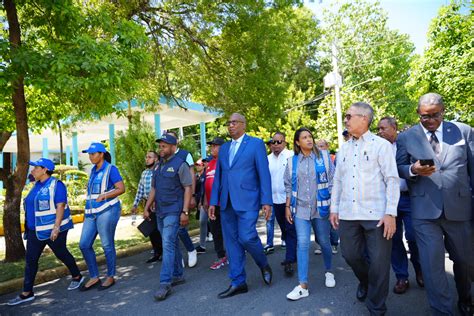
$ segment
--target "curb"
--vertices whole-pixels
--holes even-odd
[[[70,273],[66,266],[63,265],[58,267],[38,272],[36,276],[34,285],[37,285],[70,275]],[[116,252],[117,259],[129,257],[152,249],[150,242],[139,244],[125,249],[121,249]],[[0,295],[8,294],[15,291],[22,290],[24,277],[20,278],[14,279],[0,283]],[[84,260],[76,262],[80,271],[87,271],[87,266]],[[97,256],[97,264],[99,266],[105,263],[105,255]],[[199,232],[199,227],[188,232],[190,236],[196,236]]]

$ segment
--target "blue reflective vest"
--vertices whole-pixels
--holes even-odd
[[[111,167],[112,165],[105,161],[103,163],[104,165],[101,171],[97,172],[96,176],[92,178],[92,170],[88,185],[87,196],[85,210],[85,217],[91,217],[101,213],[105,211],[115,204],[119,203],[118,197],[108,199],[98,202],[96,200],[99,196],[107,192],[107,190],[109,183],[109,178]]]
[[[169,160],[165,162],[160,162],[154,173],[155,187],[155,204],[158,216],[163,216],[169,214],[179,214],[183,211],[184,197],[184,188],[181,184],[178,171],[180,167],[185,161],[178,156],[174,156]]]
[[[329,215],[330,207],[330,201],[329,182],[327,169],[329,169],[330,158],[328,151],[324,150],[320,152],[320,157],[316,157],[315,162],[315,171],[317,186],[317,208],[319,213],[321,217],[325,217]],[[290,204],[294,211],[296,207],[297,189],[297,177],[298,155],[294,155],[293,157],[289,159],[290,165],[289,167],[292,171],[292,193],[291,197]]]
[[[38,240],[45,240],[49,239],[56,220],[56,207],[54,200],[55,193],[58,180],[56,178],[50,177],[36,195],[34,203],[35,207],[35,229]],[[63,218],[59,230],[61,232],[73,228],[73,224],[68,204],[65,207]]]

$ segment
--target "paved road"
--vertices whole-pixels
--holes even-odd
[[[280,264],[284,257],[284,251],[278,246],[276,251],[268,257],[274,272],[273,284],[269,287],[264,285],[258,268],[249,256],[247,263],[249,293],[222,300],[216,298],[218,292],[225,290],[229,284],[226,268],[215,271],[209,269],[210,264],[215,260],[215,254],[212,248],[212,243],[208,243],[208,253],[199,256],[198,265],[194,268],[185,270],[186,283],[173,288],[172,295],[162,302],[154,302],[153,295],[159,284],[160,263],[150,265],[143,262],[151,255],[146,253],[118,260],[118,280],[116,285],[107,291],[101,292],[94,290],[85,293],[66,290],[69,280],[65,278],[52,281],[35,287],[36,298],[33,302],[14,307],[6,306],[5,302],[16,294],[0,295],[0,315],[51,315],[67,313],[69,315],[100,315],[104,314],[127,315],[252,315],[368,315],[364,304],[357,301],[355,295],[357,284],[356,279],[340,254],[334,255],[333,263],[337,284],[335,288],[328,289],[324,285],[324,274],[322,256],[310,255],[310,297],[294,302],[287,301],[286,295],[297,283],[296,273],[292,278],[285,277]],[[429,310],[424,290],[420,289],[412,277],[410,290],[404,295],[390,294],[387,301],[388,315],[429,315]],[[452,266],[447,258],[447,268],[452,274]],[[390,289],[395,282],[392,274]],[[258,230],[263,233],[263,222]],[[452,292],[454,287],[451,279]],[[104,265],[100,270],[105,271]]]

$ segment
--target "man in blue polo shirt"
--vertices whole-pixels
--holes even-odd
[[[160,286],[155,295],[155,300],[164,300],[170,294],[171,286],[181,284],[185,282],[183,275],[182,255],[179,248],[178,231],[179,227],[187,225],[189,221],[189,215],[188,206],[193,193],[191,192],[192,178],[188,164],[182,159],[175,155],[175,146],[177,143],[177,139],[169,134],[164,134],[158,141],[159,143],[161,160],[154,172],[150,194],[146,204],[144,215],[148,212],[154,200],[158,226],[161,233],[163,242],[163,259],[160,274]]]

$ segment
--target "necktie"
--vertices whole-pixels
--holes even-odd
[[[237,142],[233,140],[231,144],[230,150],[229,153],[229,165],[233,165],[232,164],[235,154],[235,150]]]
[[[439,141],[435,133],[436,132],[430,132],[431,134],[430,139],[429,141],[432,148],[435,154],[438,155],[440,152],[440,146]]]

